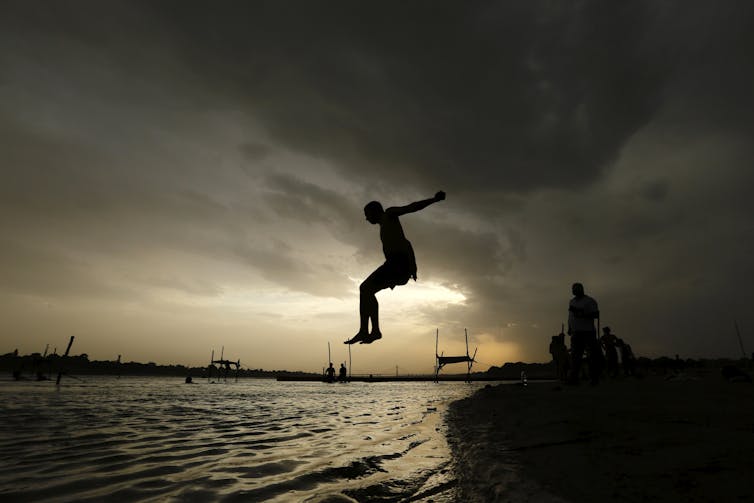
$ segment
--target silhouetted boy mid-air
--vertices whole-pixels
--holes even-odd
[[[400,207],[391,207],[384,210],[381,204],[377,201],[370,202],[364,208],[366,220],[372,224],[380,224],[380,236],[386,261],[372,273],[360,286],[360,330],[353,338],[345,341],[345,345],[357,343],[369,344],[382,337],[379,329],[377,292],[388,287],[392,289],[398,285],[405,285],[410,278],[417,279],[417,268],[412,245],[406,238],[399,220],[400,216],[421,210],[434,203],[445,199],[445,193],[440,191],[432,198],[416,202]],[[372,332],[368,331],[369,320],[371,320]]]

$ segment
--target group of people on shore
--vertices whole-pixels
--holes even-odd
[[[599,309],[596,300],[585,294],[582,283],[573,283],[572,288],[573,297],[569,303],[568,327],[567,332],[571,339],[570,352],[566,345],[565,338],[566,334],[561,330],[560,334],[553,336],[549,349],[555,364],[558,379],[569,384],[578,384],[586,370],[586,376],[592,384],[597,384],[604,375],[614,378],[620,376],[622,366],[623,375],[630,376],[635,374],[635,358],[630,345],[612,333],[611,327],[602,327],[602,336],[598,337],[595,320],[599,326]],[[586,368],[582,365],[586,360]]]

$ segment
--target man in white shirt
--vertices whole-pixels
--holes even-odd
[[[590,380],[593,384],[597,384],[601,368],[602,354],[597,337],[594,320],[599,318],[599,311],[597,302],[591,297],[585,294],[583,285],[575,282],[572,286],[572,292],[574,296],[569,302],[568,333],[571,337],[571,375],[569,381],[573,384],[578,384],[584,352],[588,351],[589,357],[588,363]]]

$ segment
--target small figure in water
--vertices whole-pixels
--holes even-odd
[[[331,363],[330,361],[329,366],[326,370],[326,381],[329,382],[334,382],[335,378],[335,370],[332,361]]]
[[[344,382],[348,381],[347,380],[347,369],[344,363],[341,363],[340,369],[339,372],[339,381]]]
[[[378,224],[380,228],[380,236],[386,261],[374,271],[360,286],[360,329],[354,337],[346,341],[345,344],[353,344],[357,342],[364,344],[369,344],[382,337],[379,327],[377,292],[388,287],[392,289],[398,285],[405,285],[411,277],[416,281],[417,275],[417,268],[413,249],[411,244],[406,238],[399,220],[400,216],[421,210],[432,204],[445,199],[445,193],[440,191],[432,198],[419,201],[400,207],[389,207],[385,211],[379,201],[373,201],[367,204],[364,209],[366,220],[372,224]],[[372,332],[368,333],[369,321],[371,320]]]

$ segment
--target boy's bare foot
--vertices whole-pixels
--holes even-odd
[[[361,344],[370,344],[373,342],[382,338],[382,336],[380,332],[374,332],[374,331],[370,334],[369,334],[360,341]]]
[[[348,340],[344,341],[344,344],[353,344],[358,342],[362,342],[366,339],[370,337],[370,336],[371,335],[366,332],[360,332],[355,335],[355,336]]]

